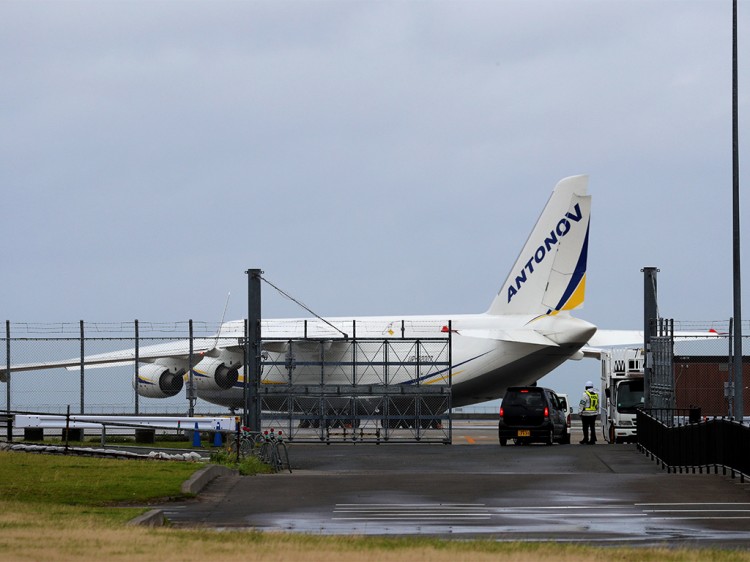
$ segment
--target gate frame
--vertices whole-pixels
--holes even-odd
[[[404,337],[389,337],[377,338],[356,336],[356,326],[352,338],[320,338],[306,337],[293,339],[264,337],[262,342],[284,342],[292,349],[297,343],[320,345],[320,361],[298,361],[288,352],[277,360],[269,360],[269,356],[261,357],[261,374],[270,367],[288,371],[289,384],[260,385],[262,425],[276,429],[281,423],[286,429],[286,439],[291,442],[344,442],[437,443],[450,444],[452,440],[452,330],[449,321],[445,337]],[[320,367],[320,384],[292,384],[291,379],[293,370],[301,366],[311,368]],[[345,342],[351,346],[351,360],[343,361],[326,360],[324,347],[332,342]],[[421,365],[446,370],[445,384],[421,384]],[[407,365],[416,369],[416,384],[391,383],[391,372]],[[362,384],[358,379],[357,368],[372,367],[381,369],[379,375],[383,384]],[[327,372],[344,368],[351,368],[351,384],[326,384]],[[381,343],[380,358],[368,360],[361,359],[357,353],[363,343]],[[416,361],[393,360],[391,351],[394,344],[411,346]],[[447,360],[419,361],[426,344],[441,344],[440,356]],[[358,405],[363,401],[380,401],[384,407],[377,413],[358,412]],[[339,411],[329,405],[333,402],[348,401],[352,406],[349,411]],[[311,407],[300,412],[298,406],[302,401],[318,403],[319,407]],[[397,401],[401,407],[398,412],[392,411]],[[312,431],[300,431],[311,427]],[[273,401],[273,410],[268,404]]]

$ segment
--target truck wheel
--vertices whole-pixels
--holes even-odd
[[[615,429],[613,424],[609,424],[609,438],[608,440],[610,444],[615,444],[616,442]]]

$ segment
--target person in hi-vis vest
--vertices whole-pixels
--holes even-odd
[[[582,421],[583,433],[583,440],[580,441],[580,444],[595,444],[596,440],[595,424],[599,413],[599,399],[598,395],[594,389],[592,381],[586,381],[585,390],[579,404],[580,416]]]

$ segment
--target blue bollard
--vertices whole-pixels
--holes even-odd
[[[216,430],[214,434],[214,438],[213,445],[216,447],[221,447],[223,446],[223,442],[222,435],[220,431],[220,424],[218,421],[216,425]]]
[[[201,447],[201,443],[200,434],[198,427],[198,422],[195,422],[193,437],[193,447]]]

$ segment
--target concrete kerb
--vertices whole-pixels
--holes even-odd
[[[139,525],[152,527],[163,526],[167,522],[162,509],[153,509],[129,521],[128,520],[128,525]]]
[[[197,471],[187,480],[182,484],[181,491],[184,494],[196,495],[211,481],[220,476],[237,475],[239,472],[224,466],[211,464]]]
[[[238,475],[239,471],[231,469],[227,467],[218,465],[209,465],[197,471],[187,480],[181,485],[181,492],[184,494],[197,495],[207,485],[216,478],[221,476]],[[166,519],[162,509],[153,509],[129,521],[128,525],[139,525],[153,527],[165,525]]]

